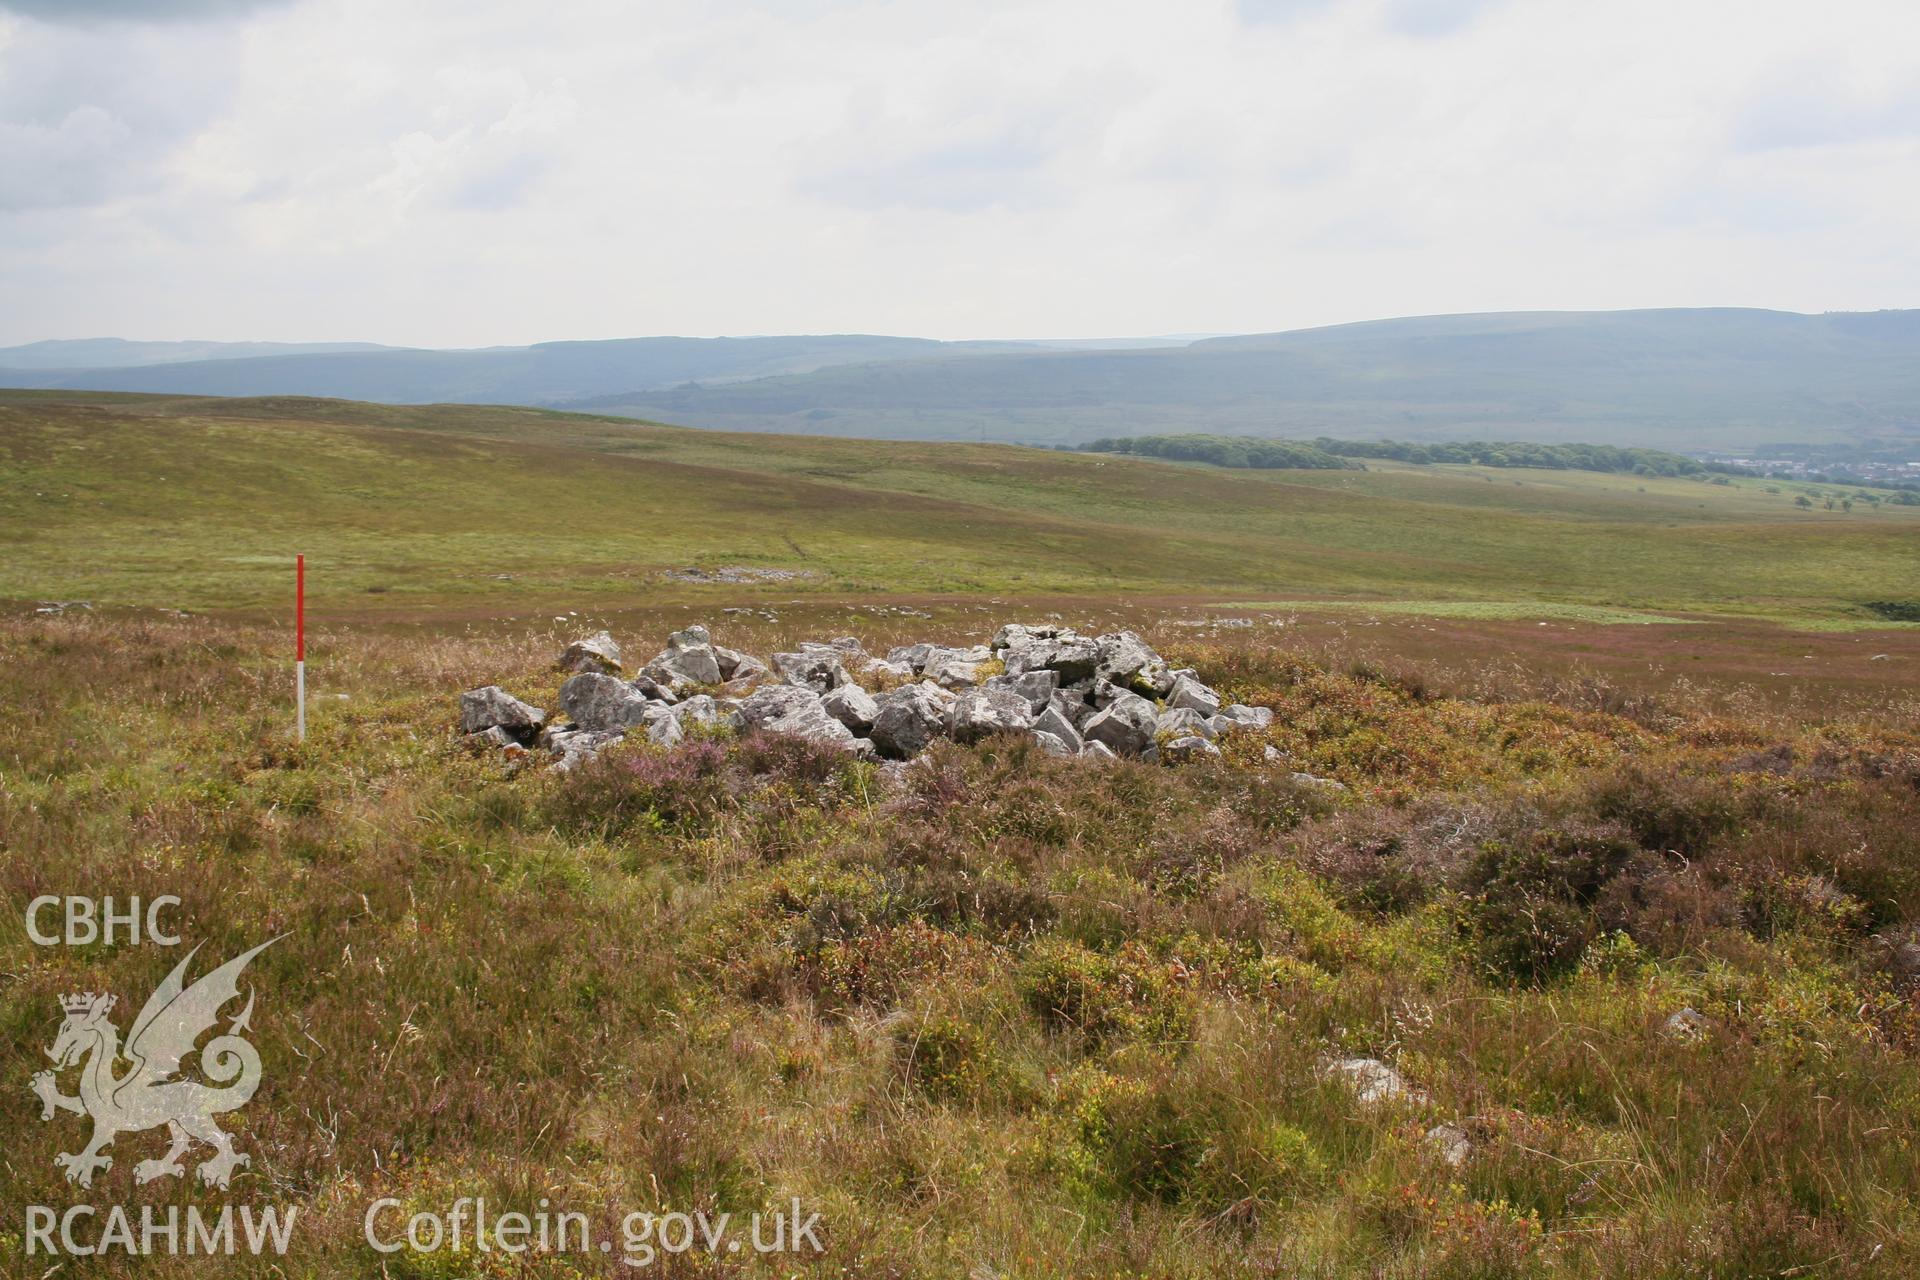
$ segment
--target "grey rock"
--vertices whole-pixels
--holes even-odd
[[[942,647],[928,643],[917,643],[912,645],[894,647],[885,655],[885,661],[906,667],[912,675],[920,673],[933,653],[946,651]]]
[[[484,730],[466,734],[461,739],[463,745],[471,751],[478,753],[493,750],[524,750],[519,741],[503,727],[495,725]]]
[[[714,644],[712,648],[722,680],[729,681],[764,678],[768,673],[767,665],[753,656]]]
[[[1161,711],[1156,722],[1156,736],[1169,736],[1176,737],[1197,736],[1211,741],[1216,735],[1216,730],[1197,712],[1188,706]]]
[[[1096,673],[1116,685],[1138,692],[1162,697],[1172,688],[1172,676],[1164,661],[1132,631],[1124,631],[1100,636],[1096,643],[1098,658]]]
[[[647,738],[654,745],[665,747],[675,746],[684,740],[685,734],[680,720],[674,713],[675,709],[656,704],[649,711],[643,721]]]
[[[1221,709],[1220,714],[1243,728],[1254,729],[1263,729],[1271,726],[1276,715],[1271,708],[1250,706],[1243,704],[1229,704]]]
[[[1063,689],[1056,692],[1050,700],[1050,705],[1079,730],[1083,730],[1086,722],[1099,710],[1092,702],[1087,690]]]
[[[1077,727],[1057,703],[1050,703],[1033,722],[1034,732],[1047,734],[1057,738],[1069,748],[1069,753],[1077,753],[1083,745],[1083,738]]]
[[[1080,753],[1081,757],[1105,760],[1115,760],[1119,757],[1103,743],[1095,741],[1089,741],[1084,743]]]
[[[1059,684],[1058,673],[1050,670],[1037,670],[1018,675],[1004,675],[993,677],[985,682],[984,688],[1006,690],[1024,698],[1036,714],[1047,706]]]
[[[875,699],[857,684],[848,683],[830,691],[822,697],[822,705],[828,714],[858,735],[863,735],[870,731],[879,709]]]
[[[921,681],[883,694],[876,699],[878,706],[871,733],[872,740],[882,754],[896,758],[916,755],[934,740],[948,731],[955,696],[930,681]]]
[[[914,668],[908,663],[875,658],[867,661],[859,668],[862,675],[877,680],[910,680],[915,674]]]
[[[676,695],[670,685],[662,683],[644,670],[628,683],[631,687],[649,699],[669,703],[677,701]],[[660,672],[662,676],[668,673]]]
[[[547,718],[545,710],[523,702],[496,686],[491,685],[463,692],[460,696],[460,727],[464,734],[478,733],[498,727],[517,740],[524,740],[538,733]]]
[[[948,689],[959,689],[968,688],[978,683],[980,660],[970,659],[958,651],[948,651],[930,656],[923,670],[924,677]]]
[[[1455,1168],[1463,1167],[1472,1155],[1473,1144],[1466,1131],[1457,1125],[1444,1123],[1435,1126],[1426,1133],[1425,1140],[1445,1164]]]
[[[1088,720],[1082,728],[1083,736],[1090,741],[1099,742],[1120,755],[1138,755],[1152,745],[1157,726],[1157,713],[1153,703],[1136,695],[1119,692],[1106,707]]]
[[[688,684],[718,684],[723,678],[718,657],[705,627],[696,625],[671,634],[668,638],[667,647],[648,664],[647,673],[660,682],[675,688]],[[668,674],[664,681],[654,672],[656,668]]]
[[[854,751],[854,733],[828,713],[820,697],[806,688],[790,685],[771,685],[756,691],[741,703],[739,712],[745,724],[769,732],[786,734],[836,744]]]
[[[1346,785],[1337,780],[1314,775],[1308,772],[1294,772],[1289,775],[1291,781],[1297,785],[1314,787],[1329,791],[1344,792],[1348,789]]]
[[[1034,625],[1008,623],[999,628],[989,643],[990,649],[996,652],[1010,648],[1019,647],[1037,641],[1050,640],[1073,635],[1072,631],[1064,626],[1048,624]]]
[[[621,650],[609,632],[602,631],[591,636],[576,640],[565,649],[554,665],[557,670],[572,673],[595,671],[610,674],[618,673],[622,665]]]
[[[1069,757],[1077,754],[1077,749],[1073,747],[1064,739],[1050,732],[1036,731],[1033,735],[1036,742],[1047,755],[1058,757]]]
[[[684,731],[689,725],[708,726],[732,723],[732,710],[708,695],[700,694],[691,697],[671,708],[671,714]]]
[[[1057,672],[1063,685],[1090,678],[1096,673],[1100,663],[1099,647],[1094,641],[1076,637],[1049,642],[1040,660],[1027,669],[1043,668]]]
[[[1168,707],[1190,709],[1203,718],[1215,716],[1221,709],[1221,700],[1218,693],[1205,684],[1186,674],[1174,675],[1166,700]]]
[[[842,652],[830,646],[807,644],[797,652],[775,653],[770,659],[774,673],[788,684],[805,687],[820,695],[852,682],[841,661]]]
[[[1690,1041],[1705,1036],[1709,1025],[1708,1019],[1698,1011],[1690,1007],[1684,1007],[1668,1017],[1663,1024],[1661,1032],[1669,1038]]]
[[[650,709],[662,705],[650,700],[637,689],[613,676],[600,673],[589,672],[575,675],[562,684],[559,693],[560,705],[577,727],[597,731],[623,731],[645,720]]]
[[[1027,699],[1008,690],[984,689],[970,689],[958,695],[951,712],[952,733],[957,741],[972,742],[993,733],[1025,731],[1033,724],[1034,713]]]
[[[1364,1108],[1398,1102],[1422,1104],[1429,1100],[1423,1092],[1410,1086],[1393,1067],[1375,1058],[1356,1057],[1336,1060],[1325,1069],[1324,1078],[1341,1080]]]
[[[1220,748],[1206,738],[1194,734],[1170,740],[1158,748],[1160,758],[1172,761],[1186,761],[1207,757],[1220,757]]]
[[[554,768],[567,773],[594,758],[605,748],[622,740],[623,734],[617,731],[597,731],[578,729],[550,729],[541,735],[540,745],[548,749],[557,759]]]

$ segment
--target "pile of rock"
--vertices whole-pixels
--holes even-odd
[[[635,731],[657,744],[673,745],[695,724],[757,729],[828,742],[863,755],[907,760],[943,737],[967,743],[995,733],[1027,733],[1051,755],[1183,759],[1219,754],[1215,741],[1221,734],[1272,724],[1272,710],[1229,703],[1188,669],[1174,669],[1130,630],[1087,638],[1065,627],[1008,624],[986,645],[955,647],[926,643],[893,648],[883,658],[868,654],[856,638],[843,637],[759,659],[715,644],[706,628],[697,625],[672,634],[663,650],[625,680],[619,644],[605,632],[570,644],[555,665],[570,675],[557,692],[567,722],[550,726],[546,714],[491,685],[461,694],[461,729],[471,744],[514,751],[544,748],[566,769]]]

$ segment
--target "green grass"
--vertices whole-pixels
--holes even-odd
[[[1641,611],[1518,601],[1471,601],[1443,602],[1393,601],[1382,602],[1293,600],[1285,601],[1235,602],[1222,607],[1231,608],[1419,616],[1477,620],[1555,620],[1606,625],[1670,625],[1691,623],[1691,619]]]
[[[1854,618],[1860,600],[1905,598],[1920,575],[1920,509],[1803,512],[1759,487],[1573,473],[1381,466],[1366,472],[1234,472],[1003,446],[936,445],[698,432],[588,416],[488,407],[391,407],[292,399],[246,401],[7,393],[0,403],[0,597],[73,599],[197,610],[279,607],[290,554],[307,553],[316,589],[344,612],[608,606],[703,593],[660,575],[686,563],[776,566],[805,575],[766,594],[945,593],[1367,598],[1471,605],[1489,600],[1634,611],[1697,611],[1827,620]]]

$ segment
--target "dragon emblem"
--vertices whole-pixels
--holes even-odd
[[[103,1152],[118,1135],[167,1126],[172,1144],[163,1158],[139,1161],[134,1174],[138,1184],[185,1173],[181,1157],[195,1141],[213,1147],[215,1154],[196,1168],[202,1184],[225,1189],[235,1169],[251,1163],[248,1156],[235,1152],[232,1137],[217,1126],[213,1117],[239,1109],[253,1097],[261,1078],[261,1057],[241,1033],[250,1030],[253,994],[223,1034],[211,1039],[199,1052],[199,1073],[212,1084],[179,1078],[181,1063],[205,1032],[215,1027],[222,1007],[239,996],[238,979],[248,963],[277,938],[248,951],[187,986],[183,980],[197,945],[154,991],[132,1024],[123,1050],[119,1030],[108,1017],[117,1000],[113,995],[78,993],[62,997],[63,1025],[48,1055],[56,1066],[33,1076],[31,1087],[42,1103],[42,1120],[52,1120],[57,1110],[90,1116],[95,1124],[90,1142],[81,1151],[54,1157],[69,1181],[86,1188],[113,1163]],[[78,1097],[61,1094],[56,1073],[80,1065]],[[115,1073],[121,1059],[132,1065],[122,1074]]]

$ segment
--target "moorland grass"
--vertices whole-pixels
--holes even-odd
[[[262,608],[284,596],[284,558],[298,549],[354,612],[416,615],[435,608],[612,606],[716,594],[662,576],[684,564],[745,564],[799,572],[769,592],[1139,595],[1153,593],[1249,599],[1315,596],[1464,603],[1511,600],[1625,610],[1718,612],[1825,621],[1858,618],[1863,601],[1907,599],[1920,575],[1920,508],[1885,506],[1808,513],[1756,487],[1555,472],[1498,472],[1498,481],[1401,471],[1245,473],[1031,449],[728,435],[529,410],[460,406],[388,407],[324,401],[30,396],[0,395],[0,598],[71,599],[198,610]]]
[[[1919,920],[1920,750],[1913,693],[1795,709],[1489,675],[1497,699],[1443,693],[1414,670],[1333,666],[1260,629],[1149,637],[1235,697],[1276,708],[1274,729],[1234,739],[1216,766],[1078,765],[1007,739],[941,749],[898,778],[803,743],[722,735],[669,751],[628,747],[569,777],[463,751],[451,725],[456,691],[492,680],[549,706],[562,626],[507,635],[326,630],[316,636],[313,736],[287,741],[282,637],[227,621],[69,616],[0,622],[0,908],[13,918],[38,893],[179,893],[183,931],[219,956],[285,933],[255,965],[263,1091],[232,1123],[253,1159],[230,1196],[302,1209],[286,1275],[622,1275],[617,1260],[377,1256],[360,1239],[360,1214],[377,1195],[440,1208],[465,1194],[520,1208],[546,1197],[608,1226],[627,1209],[768,1210],[798,1195],[827,1222],[828,1257],[801,1273],[891,1276],[1884,1276],[1920,1269],[1920,1026],[1894,950]],[[143,947],[35,948],[13,929],[0,944],[0,1076],[26,1081],[71,989],[144,995],[173,958]],[[0,1201],[63,1204],[74,1196],[51,1163],[81,1122],[44,1126],[24,1091],[0,1113]],[[1322,1071],[1343,1054],[1391,1060],[1426,1097],[1369,1111]],[[222,1193],[125,1181],[154,1138],[127,1135],[99,1196],[213,1206]],[[96,1262],[89,1275],[257,1275],[258,1263],[161,1260]],[[720,638],[761,651],[799,639],[793,624],[740,621]],[[1443,1120],[1466,1131],[1474,1153],[1455,1169],[1423,1135]],[[871,647],[919,637],[919,618],[864,625]],[[1699,1038],[1663,1035],[1667,1015],[1690,1005],[1708,1019]],[[17,1224],[5,1223],[0,1255],[25,1274]],[[788,1274],[794,1266],[726,1261],[726,1273]]]

